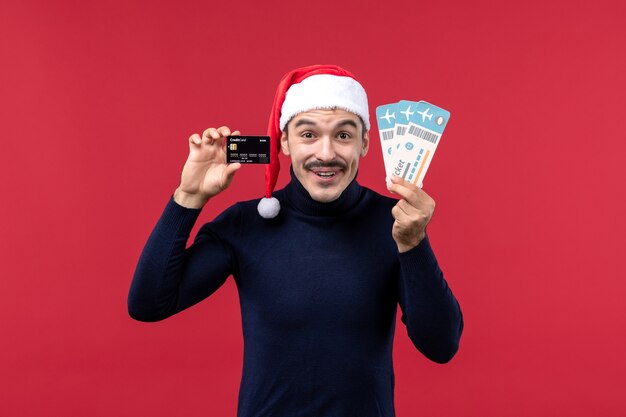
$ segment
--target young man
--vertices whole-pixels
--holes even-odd
[[[388,189],[400,197],[399,201],[379,195],[355,182],[360,159],[368,153],[370,124],[366,93],[351,73],[335,66],[311,66],[288,72],[279,85],[269,125],[273,153],[267,175],[266,199],[237,203],[201,228],[192,246],[185,248],[186,241],[202,206],[229,186],[240,164],[225,164],[224,138],[232,133],[228,127],[206,129],[202,136],[192,135],[189,141],[190,152],[181,177],[181,182],[153,231],[140,258],[129,295],[129,314],[137,320],[150,321],[162,320],[208,297],[232,274],[240,296],[244,341],[244,360],[237,416],[395,416],[392,348],[398,302],[402,310],[401,318],[415,347],[428,358],[439,363],[448,362],[457,351],[463,325],[460,307],[449,289],[424,232],[436,204],[422,189],[395,177]],[[291,158],[291,181],[285,188],[272,193],[278,171],[278,147]]]

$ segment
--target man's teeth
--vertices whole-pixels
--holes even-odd
[[[335,172],[316,172],[316,176],[317,175],[321,177],[327,178],[331,177],[335,175]]]

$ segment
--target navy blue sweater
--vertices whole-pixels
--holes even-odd
[[[429,359],[441,363],[448,362],[457,351],[463,325],[461,311],[442,274],[427,238],[410,251],[399,253],[391,234],[393,220],[391,209],[397,201],[377,194],[353,181],[336,201],[322,204],[313,200],[292,173],[292,182],[274,194],[282,204],[278,217],[270,220],[261,218],[256,209],[258,200],[237,203],[202,228],[189,248],[185,244],[200,211],[184,208],[170,200],[143,250],[131,285],[128,302],[130,316],[138,320],[157,321],[172,315],[206,298],[220,287],[232,273],[237,286],[240,300],[244,341],[243,373],[239,393],[238,416],[395,417],[392,351],[397,303],[402,307],[401,318],[415,347]]]

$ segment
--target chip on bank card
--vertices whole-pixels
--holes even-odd
[[[449,112],[439,107],[424,101],[417,102],[405,100],[401,100],[400,102],[379,106],[376,111],[379,133],[385,166],[386,180],[389,185],[392,175],[397,175],[412,183],[422,187],[423,181],[433,156],[450,116]]]
[[[226,149],[227,163],[244,163],[269,164],[270,160],[270,136],[249,136],[233,135],[231,136],[227,136]]]
[[[392,152],[395,145],[394,143],[396,111],[397,104],[395,103],[378,106],[376,109],[376,115],[378,123],[379,137],[381,141],[381,147],[383,155],[383,159],[385,167],[385,171],[388,173],[392,162]]]

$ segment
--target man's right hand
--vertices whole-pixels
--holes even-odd
[[[211,128],[204,131],[202,137],[197,134],[192,135],[189,139],[189,155],[182,172],[180,185],[174,193],[174,200],[182,206],[189,208],[202,208],[208,200],[227,188],[230,184],[236,171],[242,166],[238,163],[227,164],[224,143],[225,137],[231,135],[230,129],[226,125],[217,129]],[[232,135],[239,135],[241,132],[235,131]]]

